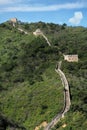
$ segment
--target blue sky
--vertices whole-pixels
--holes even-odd
[[[20,20],[24,22],[36,22],[40,21],[47,22],[52,22],[54,23],[61,24],[65,23],[70,26],[83,26],[87,27],[87,0],[42,0],[44,1],[38,0],[0,0],[0,23],[4,22],[11,18],[15,17]]]

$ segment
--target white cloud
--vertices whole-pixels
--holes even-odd
[[[69,21],[71,24],[78,25],[81,21],[83,19],[83,15],[82,12],[75,12],[73,17],[69,19]]]
[[[1,12],[17,12],[15,11],[24,12],[28,12],[33,11],[31,12],[36,11],[53,11],[65,9],[77,9],[87,7],[87,5],[84,3],[78,3],[80,2],[73,3],[69,3],[54,5],[44,5],[40,6],[40,4],[35,4],[37,5],[33,4],[35,5],[26,5],[20,2],[19,3],[21,4],[15,4],[12,6],[5,7],[5,6],[0,9]],[[0,3],[9,2],[11,3],[13,0],[0,0],[1,2]],[[23,2],[23,0],[14,0],[14,2],[21,1]]]
[[[17,3],[22,1],[20,0],[0,0],[0,5],[13,4],[17,2]]]

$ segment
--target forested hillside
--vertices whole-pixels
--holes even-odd
[[[16,25],[14,28],[11,22],[7,22],[0,24],[0,83],[0,130],[5,130],[3,123],[6,127],[6,130],[10,130],[10,128],[14,128],[16,130],[20,130],[24,129],[29,130],[34,130],[36,126],[38,126],[44,121],[48,123],[54,118],[56,114],[60,112],[63,107],[64,99],[64,95],[63,93],[64,89],[59,75],[55,71],[56,65],[61,59],[62,63],[61,68],[65,74],[69,82],[70,89],[71,103],[71,109],[59,123],[55,126],[54,130],[86,130],[87,124],[87,83],[86,78],[87,80],[87,28],[81,27],[69,27],[65,24],[61,25],[50,23],[45,23],[41,22],[35,23],[16,23]],[[78,54],[79,60],[77,63],[64,61],[63,54]],[[52,46],[48,46],[48,45],[45,39],[41,36],[34,36],[32,32],[39,28],[41,30],[49,40]],[[28,33],[27,34],[18,30],[19,27]],[[65,123],[67,127],[63,128],[63,126]]]

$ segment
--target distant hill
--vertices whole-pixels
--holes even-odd
[[[7,21],[7,22],[0,24],[0,82],[0,109],[1,115],[4,115],[8,119],[15,123],[15,122],[19,125],[24,127],[27,130],[34,130],[36,126],[38,126],[45,121],[48,123],[52,120],[57,113],[60,112],[63,107],[64,99],[63,91],[64,89],[61,82],[60,76],[55,72],[55,68],[58,61],[62,60],[62,66],[61,68],[65,74],[69,82],[71,98],[71,108],[64,118],[59,122],[57,126],[55,126],[54,130],[86,130],[87,124],[87,90],[86,92],[87,86],[87,48],[87,28],[81,27],[70,27],[65,24],[61,25],[50,23],[39,22],[35,23],[29,23],[17,22],[14,27],[11,22]],[[78,54],[78,58],[79,58],[78,62],[70,62],[64,61],[63,54]],[[48,45],[45,39],[41,36],[34,36],[33,33],[36,29],[40,29],[48,39],[51,44],[51,46]],[[9,130],[11,126],[7,125],[5,130]],[[13,128],[16,130],[20,130],[23,128]],[[0,124],[2,127],[2,119],[0,119]],[[63,126],[65,123],[67,127],[63,128]],[[18,28],[22,29],[23,31],[18,30]]]

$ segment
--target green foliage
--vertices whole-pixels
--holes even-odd
[[[56,63],[61,59],[63,60],[63,54],[78,54],[79,58],[79,63],[70,63],[63,61],[62,65],[62,69],[65,73],[69,82],[70,87],[71,99],[71,107],[70,111],[66,114],[64,119],[62,119],[54,129],[57,130],[77,130],[77,129],[81,130],[86,129],[87,121],[87,114],[86,116],[87,110],[87,93],[86,89],[87,83],[86,78],[87,80],[87,47],[86,49],[87,43],[87,29],[82,27],[69,27],[64,24],[61,26],[56,24],[50,23],[45,23],[41,22],[35,23],[21,23],[14,28],[13,28],[11,23],[7,22],[0,25],[0,32],[2,32],[0,35],[0,93],[0,111],[9,118],[12,119],[22,125],[28,130],[32,130],[39,125],[44,121],[50,122],[55,115],[60,112],[63,107],[63,87],[59,76],[55,71]],[[32,32],[38,28],[40,28],[48,38],[52,45],[50,48],[42,36],[37,37],[33,36]],[[19,26],[22,28],[27,30],[30,33],[27,35],[19,32],[17,28]],[[68,124],[65,128],[61,128],[64,123]]]

